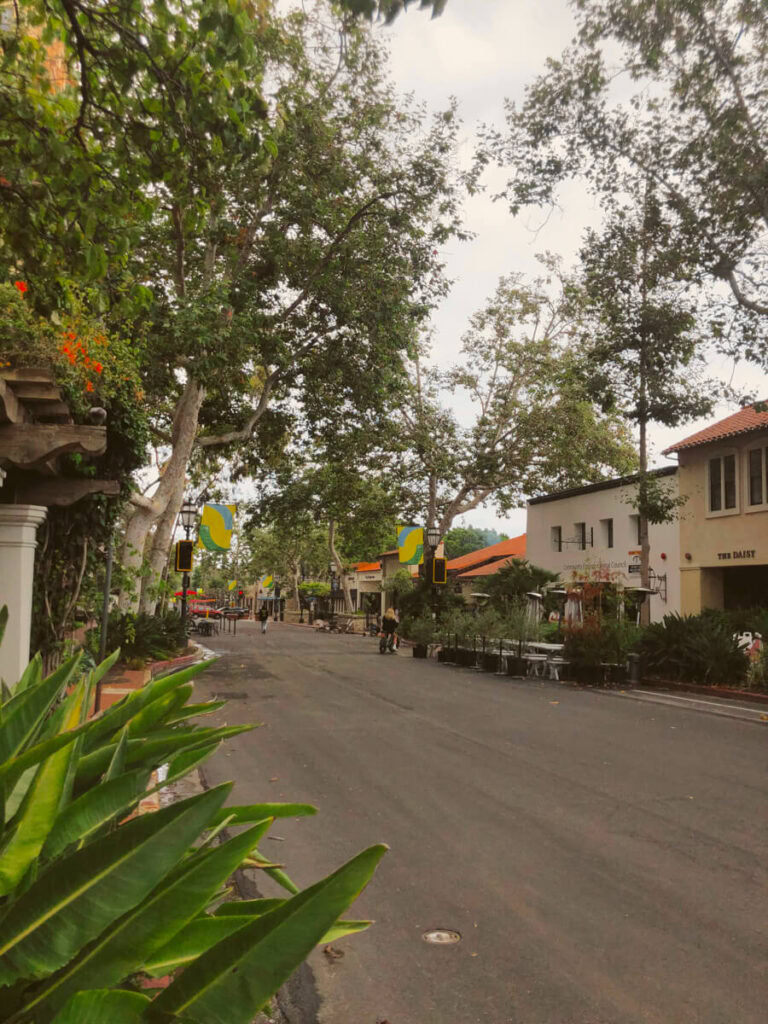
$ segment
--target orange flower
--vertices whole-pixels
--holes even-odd
[[[94,390],[94,386],[92,382],[88,381],[86,385],[86,391],[89,392],[93,392]]]
[[[67,336],[70,340],[74,341],[76,338],[76,334],[73,332],[69,331],[68,333],[67,331]]]
[[[19,280],[20,281],[13,282],[16,288],[22,295],[28,291],[28,285],[23,281]]]
[[[86,355],[84,359],[84,363],[86,366],[90,366],[91,362],[91,358],[90,357]]]
[[[103,365],[99,362],[95,362],[93,365],[93,369],[99,374],[101,374],[103,370]]]

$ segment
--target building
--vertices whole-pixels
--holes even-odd
[[[527,559],[532,564],[559,574],[564,584],[578,576],[607,577],[625,587],[638,586],[640,582],[639,516],[630,503],[637,492],[637,475],[600,482],[530,499],[527,506]],[[650,596],[651,621],[658,621],[666,614],[680,610],[680,522],[649,524],[651,587],[655,592]],[[677,493],[677,467],[673,466],[651,471]]]
[[[680,493],[688,497],[679,524],[681,591],[681,611],[689,615],[707,607],[728,609],[768,604],[768,412],[758,411],[759,405],[747,407],[669,447],[664,454],[677,456]]]
[[[483,579],[496,573],[513,559],[524,559],[526,555],[526,533],[513,538],[508,539],[448,561],[447,568],[450,583],[454,585],[454,590],[470,603],[474,603],[473,594],[481,592]]]

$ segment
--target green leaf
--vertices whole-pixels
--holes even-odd
[[[119,648],[114,651],[92,671],[92,680],[94,684],[98,683],[114,665],[118,660],[120,653]]]
[[[167,717],[182,707],[193,693],[193,684],[189,683],[181,686],[150,704],[130,720],[127,727],[129,736],[136,737],[145,734],[160,723],[164,724]]]
[[[43,856],[49,859],[56,857],[69,845],[86,839],[118,815],[123,814],[146,793],[151,771],[146,769],[139,769],[112,778],[87,791],[64,810],[56,820],[43,849]]]
[[[143,970],[154,977],[160,977],[170,973],[196,959],[220,941],[254,921],[254,917],[246,914],[236,915],[232,914],[219,917],[206,915],[193,920],[174,937],[171,942],[157,950],[143,965]]]
[[[273,995],[354,900],[370,879],[387,847],[380,845],[367,849],[331,875],[216,945],[198,960],[193,971],[185,971],[156,999],[153,1009],[191,1016],[202,1024],[249,1024],[255,1012]]]
[[[95,721],[91,720],[83,725],[66,733],[51,737],[36,744],[11,760],[0,763],[0,783],[12,787],[25,771],[62,748],[74,743],[78,737],[87,732],[94,726]]]
[[[230,825],[237,825],[260,821],[269,818],[281,818],[307,816],[316,814],[317,810],[314,806],[305,804],[277,803],[265,803],[250,805],[236,805],[223,808],[213,824],[217,824],[226,817],[232,818]]]
[[[339,920],[327,931],[320,941],[320,944],[326,944],[331,943],[346,936],[359,933],[368,929],[374,923],[369,920]]]
[[[191,666],[179,672],[159,677],[148,684],[123,698],[106,711],[97,721],[98,727],[89,738],[86,749],[91,751],[101,738],[114,735],[133,717],[145,707],[195,676],[211,664],[211,659]]]
[[[15,687],[14,691],[17,695],[29,688],[38,685],[42,678],[42,659],[40,653],[37,652],[27,666]]]
[[[60,692],[67,684],[79,665],[82,655],[78,655],[63,664],[60,668],[38,685],[27,689],[13,697],[4,707],[3,721],[0,725],[0,764],[11,760],[31,738]]]
[[[121,733],[104,776],[104,780],[108,781],[124,774],[125,762],[128,740],[128,730],[126,727]]]
[[[265,823],[248,830],[185,864],[170,877],[166,876],[142,903],[104,932],[73,961],[46,982],[19,1010],[19,1015],[45,1010],[48,1014],[58,1008],[75,992],[87,985],[112,985],[138,970],[154,951],[167,943],[210,902],[211,896],[235,870],[241,861],[266,832],[268,827]]]
[[[3,604],[3,606],[0,610],[0,645],[3,639],[8,620],[8,615],[9,615],[7,606]]]
[[[107,1024],[141,1024],[145,1019],[144,1012],[152,1002],[145,994],[121,990],[87,990],[78,993],[71,998],[63,1009],[54,1019],[53,1024]]]
[[[22,804],[12,829],[0,853],[0,896],[6,895],[16,887],[29,867],[40,853],[57,816],[65,786],[72,750],[72,746],[67,746],[42,762]],[[63,721],[66,730],[80,721],[82,707],[89,691],[85,682],[81,682],[66,702],[66,714]]]
[[[213,713],[226,705],[227,701],[224,700],[220,701],[212,700],[204,703],[187,705],[174,714],[169,715],[166,721],[169,724],[175,723],[191,717],[195,717]]]
[[[226,784],[125,824],[113,832],[65,858],[55,861],[39,878],[34,886],[12,906],[4,918],[0,952],[0,983],[22,977],[42,977],[68,962],[88,942],[119,917],[137,905],[176,863],[224,801],[232,785]]]
[[[262,898],[249,900],[234,900],[223,903],[214,911],[214,916],[244,915],[260,916],[277,908],[285,903],[285,899],[279,898]]]

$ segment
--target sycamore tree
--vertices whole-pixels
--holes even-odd
[[[571,306],[564,291],[542,280],[528,286],[518,274],[502,278],[493,297],[472,318],[463,339],[460,362],[446,371],[415,364],[410,399],[399,411],[404,442],[401,465],[409,496],[405,506],[414,521],[437,526],[444,538],[456,518],[490,501],[501,515],[523,504],[528,496],[593,481],[609,473],[625,474],[636,467],[636,458],[626,426],[614,412],[600,413],[592,402],[579,375],[574,347],[579,343]],[[461,419],[455,410],[466,410]]]
[[[701,327],[697,319],[696,298],[689,265],[671,241],[672,230],[654,189],[647,183],[638,187],[639,202],[629,205],[614,203],[601,232],[589,231],[581,252],[582,288],[573,298],[582,304],[583,364],[586,387],[604,409],[622,414],[637,430],[640,476],[636,503],[641,551],[641,586],[649,586],[649,524],[672,520],[682,499],[671,495],[654,475],[649,475],[648,427],[654,422],[671,428],[711,411],[717,387],[705,378]]]
[[[459,124],[452,108],[426,122],[421,111],[397,100],[386,77],[385,56],[368,31],[347,28],[341,60],[337,38],[320,15],[295,14],[276,25],[259,51],[274,47],[265,75],[271,83],[275,143],[266,156],[260,150],[231,163],[225,148],[217,186],[203,198],[193,192],[169,194],[162,213],[136,254],[146,276],[153,276],[156,300],[146,323],[152,349],[146,372],[147,389],[158,398],[154,432],[167,453],[155,492],[137,497],[126,527],[123,561],[138,568],[146,557],[152,575],[159,572],[192,460],[233,454],[243,466],[258,466],[265,444],[289,435],[295,418],[324,426],[343,421],[350,409],[383,408],[413,332],[413,325],[445,291],[437,249],[450,236],[460,234],[460,190],[450,163]]]
[[[305,575],[318,576],[326,574],[328,565],[327,540],[325,530],[314,523],[305,509],[283,507],[279,517],[266,527],[255,526],[252,520],[244,530],[243,543],[244,569],[254,581],[268,573],[279,579],[289,581],[294,600],[299,608],[301,579]]]
[[[675,232],[670,240],[680,254],[712,279],[726,283],[738,308],[741,351],[766,366],[765,325],[768,314],[768,282],[765,241],[768,228],[768,119],[768,21],[763,0],[577,0],[571,0],[579,29],[571,45],[529,88],[522,104],[507,103],[507,131],[487,131],[485,158],[501,162],[513,171],[505,192],[515,212],[527,205],[548,205],[557,201],[559,187],[566,179],[582,176],[600,198],[630,191],[632,180],[646,180],[652,185]],[[727,317],[717,310],[711,327],[716,338],[728,329]]]

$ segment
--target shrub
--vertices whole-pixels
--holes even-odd
[[[436,630],[434,621],[429,617],[420,618],[409,620],[401,626],[401,631],[403,635],[418,645],[427,645],[433,642]]]
[[[685,616],[674,614],[665,616],[661,623],[653,623],[644,629],[639,646],[644,672],[679,681],[715,685],[738,686],[743,684],[746,678],[749,662],[746,653],[739,648],[727,616],[719,612],[709,610],[698,615]]]
[[[94,686],[117,658],[118,651],[93,671],[81,676],[79,654],[44,679],[39,655],[33,660],[9,696],[4,686],[0,709],[0,783],[5,793],[5,821],[0,830],[0,955],[0,1021],[73,1024],[99,1020],[135,1024],[150,1019],[206,1024],[226,1005],[228,1024],[248,1024],[317,943],[364,929],[368,923],[337,920],[369,880],[385,848],[373,846],[303,893],[258,850],[274,818],[315,813],[311,806],[284,804],[225,806],[231,782],[138,817],[131,815],[146,793],[153,769],[168,764],[165,785],[189,773],[228,737],[251,727],[204,727],[191,721],[222,706],[220,702],[190,706],[191,679],[206,666],[199,664],[147,684],[95,718],[85,720]],[[285,899],[250,902],[224,912],[210,911],[235,869],[258,864],[289,893]],[[167,988],[149,995],[139,991],[140,975],[176,975]],[[245,829],[215,844],[209,842],[226,821]],[[8,618],[0,612],[0,636]]]
[[[163,613],[154,615],[113,612],[108,619],[106,652],[110,653],[119,648],[126,663],[130,662],[139,667],[148,660],[160,660],[172,657],[186,647],[187,639],[185,625],[177,611],[170,610]],[[98,654],[101,631],[98,627],[88,631],[86,643],[92,654]]]

